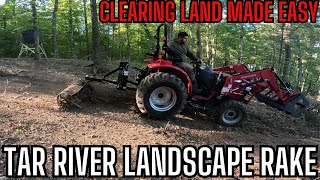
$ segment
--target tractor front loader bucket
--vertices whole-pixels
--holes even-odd
[[[309,107],[309,101],[307,100],[303,94],[297,94],[289,101],[285,103],[281,102],[276,96],[272,96],[272,94],[265,93],[259,93],[254,96],[259,100],[259,101],[265,103],[265,104],[284,112],[293,116],[294,117],[298,118],[301,117],[302,113]]]
[[[301,117],[301,113],[305,111],[308,107],[309,109],[309,102],[305,97],[303,94],[298,94],[297,96],[287,103],[285,107],[284,112],[291,114],[293,116],[298,118]]]
[[[81,101],[87,98],[91,98],[94,89],[91,85],[89,81],[78,81],[69,86],[60,93],[57,96],[57,101],[58,105],[62,108],[66,108],[74,106],[82,109],[82,108],[79,104]]]

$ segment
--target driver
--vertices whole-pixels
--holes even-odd
[[[173,63],[173,65],[177,66],[184,70],[188,75],[190,78],[192,82],[192,94],[199,94],[201,93],[201,89],[199,89],[198,85],[193,68],[190,64],[186,62],[188,58],[197,63],[201,63],[201,60],[192,53],[186,43],[187,41],[188,34],[185,32],[181,32],[178,34],[178,38],[174,39],[175,40],[169,43],[167,52],[168,56],[168,60],[171,60]]]

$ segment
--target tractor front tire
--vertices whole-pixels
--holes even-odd
[[[220,124],[229,127],[235,127],[239,125],[244,121],[246,120],[247,116],[245,104],[242,103],[238,101],[232,100],[227,100],[219,105],[217,108],[216,113],[216,117],[219,123]]]
[[[156,72],[158,73],[153,73],[145,77],[140,83],[137,89],[136,94],[136,103],[141,113],[150,115],[153,119],[154,118],[161,120],[166,119],[180,112],[184,107],[186,103],[187,97],[187,90],[185,84],[181,80],[181,79],[172,74],[161,72]]]

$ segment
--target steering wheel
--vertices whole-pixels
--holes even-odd
[[[201,70],[200,65],[201,67],[201,61],[193,61],[189,63],[192,64],[194,71],[196,75],[197,76]]]
[[[191,61],[190,64],[193,64],[194,67],[198,67],[196,66],[200,67],[201,63],[201,61]]]

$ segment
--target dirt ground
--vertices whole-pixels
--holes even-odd
[[[141,115],[135,107],[135,92],[127,91],[119,91],[113,86],[96,84],[97,91],[96,95],[98,102],[83,104],[84,109],[78,109],[66,111],[60,111],[56,101],[56,95],[74,81],[85,75],[83,66],[91,63],[79,60],[66,60],[44,59],[40,61],[36,61],[29,59],[0,59],[0,145],[42,145],[48,149],[47,173],[51,174],[51,153],[52,145],[112,145],[118,149],[118,162],[122,162],[122,145],[130,145],[135,148],[139,145],[176,145],[180,146],[191,145],[197,146],[204,145],[214,146],[219,145],[255,145],[255,165],[250,168],[255,170],[255,174],[258,175],[259,145],[320,145],[320,128],[319,121],[304,119],[295,119],[281,112],[254,101],[248,108],[248,120],[239,127],[229,128],[218,125],[215,120],[207,117],[201,112],[189,107],[174,118],[167,121],[156,121]],[[1,153],[0,162],[0,177],[5,175],[5,158]],[[122,171],[121,163],[117,163],[118,173],[121,177]],[[316,169],[320,171],[319,161]],[[320,156],[318,151],[318,159],[320,162]]]

